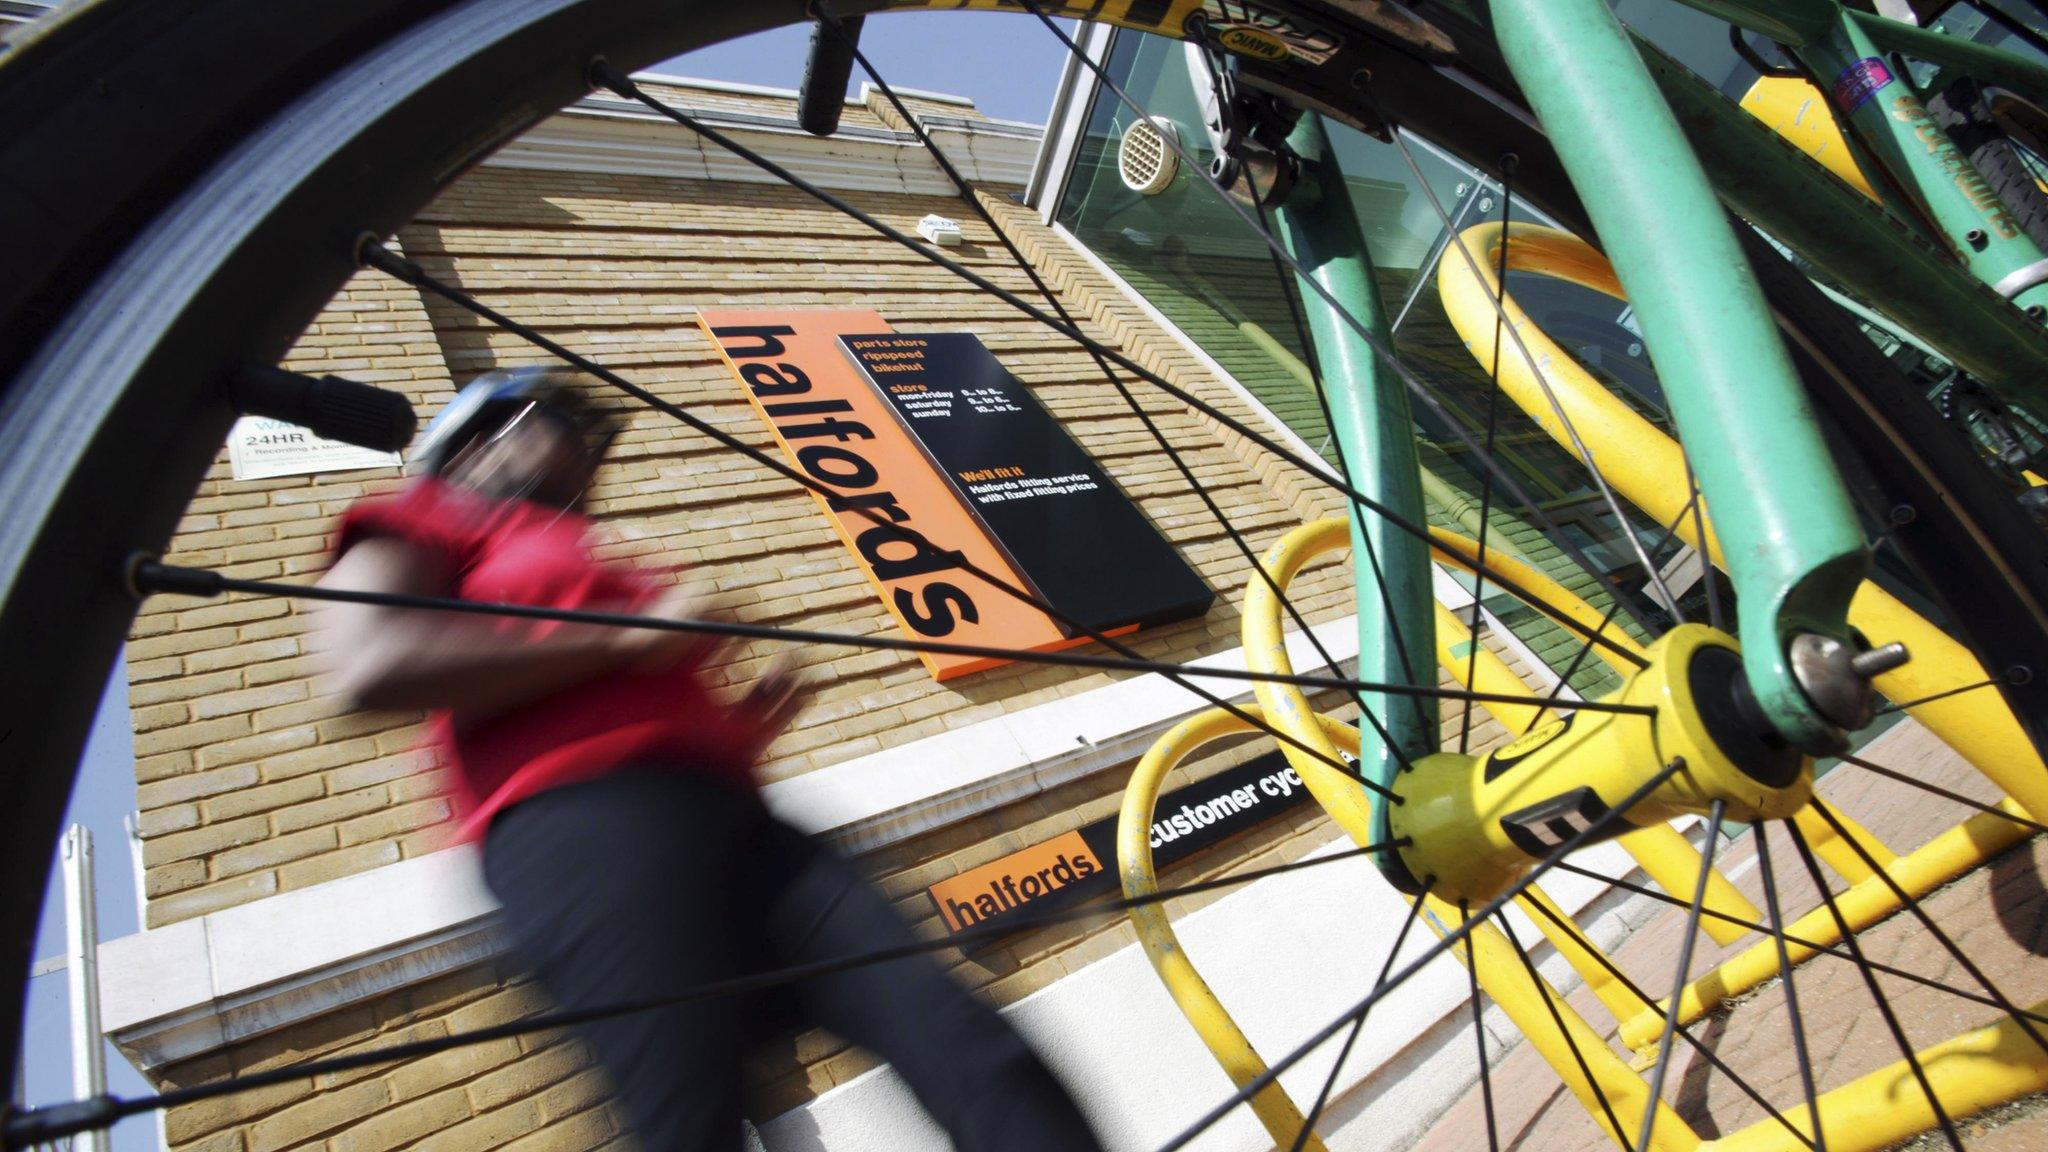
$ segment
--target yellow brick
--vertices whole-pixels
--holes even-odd
[[[392,1107],[344,1130],[333,1137],[334,1146],[347,1148],[354,1152],[386,1152],[390,1149],[407,1146],[424,1136],[458,1123],[469,1115],[467,1102],[460,1090],[451,1090]]]
[[[432,799],[394,807],[347,821],[339,826],[340,841],[344,846],[389,838],[398,834],[445,821],[450,817],[449,803],[444,800]]]
[[[539,1095],[539,1104],[543,1117],[550,1122],[575,1114],[610,1099],[611,1088],[601,1069],[593,1068],[545,1090]]]
[[[467,1085],[467,1093],[474,1108],[480,1112],[496,1109],[512,1101],[533,1096],[550,1086],[565,1080],[590,1066],[589,1058],[579,1045],[562,1043],[539,1050],[512,1064],[478,1078]]]
[[[189,674],[191,662],[195,657],[211,653],[196,653],[190,656],[165,658],[185,665],[188,673],[131,688],[130,705],[137,708],[174,701],[185,701],[219,692],[231,691],[240,686],[242,679],[238,672],[230,670],[199,674]],[[236,647],[211,650],[218,653],[235,653]]]
[[[273,836],[255,843],[221,852],[212,857],[211,865],[214,876],[223,879],[262,869],[269,869],[327,851],[337,846],[333,828],[314,828],[281,836]]]
[[[308,685],[301,681],[280,683],[206,696],[193,701],[191,706],[194,719],[201,720],[238,713],[246,713],[303,700],[309,695]]]
[[[551,1125],[538,1132],[505,1145],[502,1152],[574,1152],[579,1149],[591,1148],[618,1133],[618,1128],[604,1109],[593,1109]]]
[[[177,1152],[246,1152],[246,1145],[242,1133],[238,1130],[230,1130],[205,1137],[195,1142],[179,1145]]]
[[[423,1138],[413,1146],[415,1152],[473,1152],[478,1149],[493,1148],[539,1130],[542,1124],[537,1103],[527,1099],[475,1117]]]
[[[366,871],[400,860],[400,850],[389,841],[346,848],[282,865],[275,874],[276,885],[283,890],[295,890]]]
[[[319,739],[316,731],[305,726],[271,732],[266,732],[211,744],[197,750],[198,764],[204,768],[255,761],[312,745]],[[227,718],[247,723],[246,715]]]
[[[199,807],[207,823],[218,823],[249,815],[266,812],[319,797],[324,791],[318,778],[302,777],[260,786],[244,787],[202,802]]]
[[[346,765],[335,769],[327,774],[329,790],[337,793],[387,782],[429,770],[433,765],[431,754],[424,751],[415,751]]]
[[[271,873],[256,873],[150,900],[148,905],[149,927],[156,927],[185,920],[275,894],[278,889],[277,877]]]
[[[335,769],[339,766],[352,764],[375,754],[375,741],[370,739],[359,739],[342,742],[321,743],[299,751],[266,758],[256,765],[263,779],[271,780]],[[347,790],[330,784],[330,791]]]
[[[245,735],[252,729],[247,716],[228,716],[138,735],[135,740],[135,753],[139,756],[148,756],[163,752],[192,749]]]
[[[388,790],[380,786],[317,799],[272,812],[273,827],[281,833],[322,825],[329,825],[382,808],[390,801]],[[293,782],[304,781],[312,790],[312,795],[320,797],[322,782],[316,778],[298,777]]]
[[[520,1058],[521,1051],[515,1038],[507,1038],[461,1047],[408,1063],[392,1071],[387,1078],[395,1099],[410,1100],[471,1079]],[[471,1110],[465,1097],[463,1110],[467,1115]]]
[[[146,871],[145,894],[153,898],[202,884],[208,878],[205,862],[198,860],[184,860],[155,867]]]
[[[142,811],[137,818],[137,834],[145,839],[194,828],[200,824],[200,810],[197,805],[183,804],[164,808]]]
[[[362,712],[349,714],[319,722],[315,727],[321,741],[328,742],[381,733],[408,723],[408,719],[403,716],[385,712]]]
[[[371,1080],[316,1096],[274,1113],[250,1126],[247,1131],[249,1152],[271,1152],[297,1145],[340,1129],[384,1107],[389,1101],[388,1087],[381,1081]]]
[[[163,780],[173,776],[191,773],[195,770],[195,758],[188,749],[138,758],[135,764],[135,775],[139,784],[147,784]]]
[[[216,825],[206,826],[186,832],[168,835],[145,841],[143,849],[145,867],[152,867],[172,861],[210,856],[227,849],[261,840],[268,835],[268,823],[262,816],[253,816]]]
[[[204,630],[183,629],[162,635],[132,640],[127,645],[129,660],[144,661],[222,647],[234,643],[237,637],[233,628],[216,628]]]
[[[265,1114],[312,1095],[312,1086],[304,1081],[292,1081],[169,1109],[165,1114],[165,1134],[169,1143],[180,1148],[211,1133],[215,1133],[248,1117]],[[224,1066],[208,1075],[187,1079],[176,1074],[182,1067],[173,1073],[171,1087],[181,1087],[223,1078],[233,1070]],[[229,1148],[240,1148],[241,1132],[229,1133],[236,1139]]]
[[[178,615],[179,630],[197,630],[244,624],[254,621],[282,616],[290,612],[290,607],[284,600],[271,598],[241,600],[192,609]]]
[[[186,724],[190,718],[190,706],[182,702],[173,702],[132,708],[130,714],[131,730],[138,734],[161,730],[167,728]]]

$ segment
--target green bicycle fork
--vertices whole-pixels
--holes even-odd
[[[1738,598],[1738,629],[1747,681],[1764,715],[1785,739],[1800,747],[1821,748],[1839,740],[1839,732],[1802,690],[1790,662],[1790,644],[1802,632],[1848,642],[1847,603],[1871,562],[1845,488],[1832,467],[1819,427],[1736,238],[1699,162],[1629,37],[1603,0],[1495,0],[1490,9],[1503,56],[1559,154],[1638,317],[1720,537]]]
[[[1301,294],[1349,484],[1417,524],[1425,515],[1412,418],[1403,382],[1320,295],[1305,286]],[[1435,684],[1434,616],[1428,544],[1376,517],[1352,512],[1350,522],[1359,644],[1360,680],[1415,684]],[[1393,343],[1389,322],[1377,288],[1372,261],[1342,174],[1318,116],[1305,114],[1287,141],[1301,161],[1302,174],[1290,198],[1276,211],[1284,243],[1313,279],[1389,348]],[[1369,723],[1360,724],[1360,769],[1368,780],[1389,785],[1399,763],[1437,750],[1438,712],[1434,701],[1366,693],[1362,702],[1382,720],[1395,747],[1389,747]],[[1386,838],[1386,805],[1375,804],[1375,836]]]

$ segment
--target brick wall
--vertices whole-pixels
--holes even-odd
[[[484,168],[459,181],[397,239],[427,269],[755,446],[773,452],[771,440],[693,320],[700,306],[874,307],[900,330],[972,330],[1040,397],[1221,595],[1207,618],[1145,631],[1131,642],[1147,657],[1180,660],[1236,646],[1246,562],[1091,362],[1071,343],[787,187]],[[410,714],[346,714],[311,674],[309,616],[290,602],[241,598],[202,602],[162,598],[147,605],[128,648],[150,924],[155,927],[441,848],[449,804]],[[889,632],[894,625],[808,495],[765,469],[620,396],[625,431],[590,496],[608,557],[681,569],[680,578],[744,620],[857,633]],[[212,1152],[417,1147],[599,1148],[619,1131],[596,1076],[568,1043],[507,1042],[171,1113],[173,1145]],[[1112,682],[1114,674],[1018,665],[939,686],[909,654],[818,649],[796,653],[821,689],[790,732],[770,749],[762,774],[778,780]],[[286,364],[401,387],[429,414],[475,373],[549,358],[441,302],[369,273],[350,283],[308,331]],[[197,495],[167,559],[252,576],[310,582],[324,567],[334,517],[352,500],[396,485],[396,469],[236,483],[222,457]],[[486,965],[169,1071],[179,1084],[511,1018],[541,1006],[516,976]],[[941,932],[923,886],[1115,811],[1124,773],[1106,772],[872,854],[863,861],[922,934]],[[1142,402],[1255,549],[1339,505],[1328,491],[1221,425],[1133,381]],[[1091,333],[1253,427],[1259,418],[1030,213],[992,192],[982,198]],[[959,977],[1006,1004],[1129,942],[1129,928],[1113,920],[1034,932],[972,956],[942,954]],[[753,1061],[757,1116],[771,1116],[869,1067],[871,1059],[817,1033],[765,1049]],[[1292,859],[1334,834],[1320,814],[1307,808],[1169,869],[1169,885]],[[904,230],[933,210],[960,220],[967,243],[948,254],[1020,293],[1031,289],[969,207],[954,199],[849,193],[852,201]],[[1297,578],[1295,599],[1311,621],[1348,614],[1351,588],[1339,556]],[[737,646],[713,674],[735,690],[756,675],[771,646]],[[1260,750],[1248,741],[1191,761],[1168,787],[1219,771]]]
[[[157,926],[384,864],[441,845],[432,826],[446,819],[447,807],[406,716],[348,715],[314,680],[307,616],[283,600],[236,597],[211,602],[161,596],[143,605],[127,648],[149,926]],[[351,500],[396,482],[396,468],[250,481],[233,481],[224,450],[193,499],[165,559],[246,577],[308,583],[322,571],[334,515]],[[433,411],[451,397],[451,381],[433,329],[416,291],[372,273],[358,276],[329,304],[284,362],[295,370],[340,374],[408,392],[423,411]]]

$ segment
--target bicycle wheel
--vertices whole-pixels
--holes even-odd
[[[1929,98],[1926,106],[1935,123],[1943,128],[2036,245],[2048,250],[2048,194],[2043,193],[2032,171],[2020,157],[2014,142],[1993,114],[1993,99],[1974,81],[1963,77]]]
[[[68,10],[17,46],[0,67],[0,164],[31,176],[0,187],[15,293],[0,303],[10,341],[0,351],[8,383],[0,418],[0,496],[13,511],[0,530],[1,729],[11,730],[16,765],[0,795],[10,853],[0,908],[10,979],[24,968],[38,876],[100,682],[134,614],[127,561],[133,551],[161,549],[232,420],[221,377],[236,364],[273,364],[356,268],[361,235],[392,235],[476,160],[543,116],[584,94],[598,59],[622,73],[698,46],[804,17],[801,4],[677,6],[624,0],[481,0],[443,5],[240,4],[200,24],[132,19],[127,5],[108,0]],[[2047,633],[2040,537],[1952,437],[1927,430],[1922,403],[1841,315],[1773,252],[1751,250],[1815,394],[1855,452],[1878,507],[1945,508],[1897,523],[1891,539],[1941,577],[1958,628],[1994,668],[2030,659]],[[1444,21],[1450,39],[1408,38],[1322,5],[1293,5],[1352,33],[1342,50],[1311,66],[1300,59],[1254,70],[1273,89],[1370,129],[1390,117],[1487,169],[1513,152],[1517,192],[1572,225],[1581,215],[1561,168],[1522,108],[1493,93],[1514,90],[1478,29]],[[173,88],[120,89],[110,101],[73,100],[81,76],[103,71]],[[2040,686],[2007,681],[1999,687],[2036,733],[2044,710]],[[1466,84],[1434,70],[1446,55],[1459,57]],[[845,5],[846,12],[912,5]]]

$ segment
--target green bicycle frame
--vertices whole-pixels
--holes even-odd
[[[1818,76],[1839,81],[1846,114],[1873,153],[1913,198],[1889,211],[1870,203],[1619,23],[1603,0],[1493,0],[1488,12],[1505,60],[1549,134],[1636,309],[1726,548],[1750,684],[1770,721],[1790,740],[1824,746],[1832,732],[1792,675],[1786,647],[1802,631],[1847,639],[1846,607],[1870,560],[1843,486],[1722,206],[1734,209],[1835,277],[1865,287],[1873,306],[2012,399],[2037,402],[2048,371],[2048,334],[2021,307],[2048,300],[2048,260],[2017,228],[1948,138],[1926,122],[1924,109],[1889,53],[1901,53],[2025,91],[2048,92],[2048,70],[2012,54],[1848,10],[1831,0],[1678,0],[1788,45]],[[1329,375],[1336,428],[1361,490],[1405,508],[1384,469],[1394,457],[1385,395],[1400,392],[1365,360]],[[1352,257],[1329,211],[1305,211],[1297,203],[1280,213],[1289,242],[1322,282],[1361,318],[1380,315],[1362,243]],[[1361,592],[1361,653],[1390,648],[1388,621],[1369,616]],[[1350,335],[1330,326],[1312,297],[1309,310],[1318,348],[1341,349]],[[1428,636],[1432,616],[1404,599],[1392,617],[1415,636]],[[1906,220],[1923,217],[1940,229],[1939,247]],[[1362,590],[1371,574],[1355,554]],[[1340,255],[1339,268],[1308,258]],[[1325,350],[1326,368],[1348,361]]]
[[[1331,411],[1332,426],[1351,485],[1417,524],[1426,520],[1411,412],[1404,384],[1349,324],[1306,285],[1301,292]],[[1350,522],[1360,649],[1358,677],[1370,681],[1427,684],[1435,682],[1434,620],[1428,544],[1392,527],[1383,517],[1352,514]],[[1284,242],[1307,273],[1390,348],[1393,342],[1388,315],[1379,294],[1370,254],[1344,179],[1318,116],[1304,115],[1288,142],[1303,163],[1301,181],[1276,214]],[[1370,724],[1360,724],[1360,769],[1368,780],[1388,785],[1399,762],[1436,751],[1439,733],[1436,701],[1365,693],[1360,699],[1385,725],[1392,748]],[[1385,805],[1375,805],[1376,838],[1387,839]]]
[[[2028,92],[2048,92],[2048,70],[2021,56],[1845,8],[1831,0],[1679,0],[1749,30],[1763,32],[1786,45],[1829,91],[1825,94],[1884,168],[1901,182],[1972,274],[2023,307],[2048,309],[2048,258],[2024,233],[1987,182],[1932,118],[1898,63],[1897,53]]]

